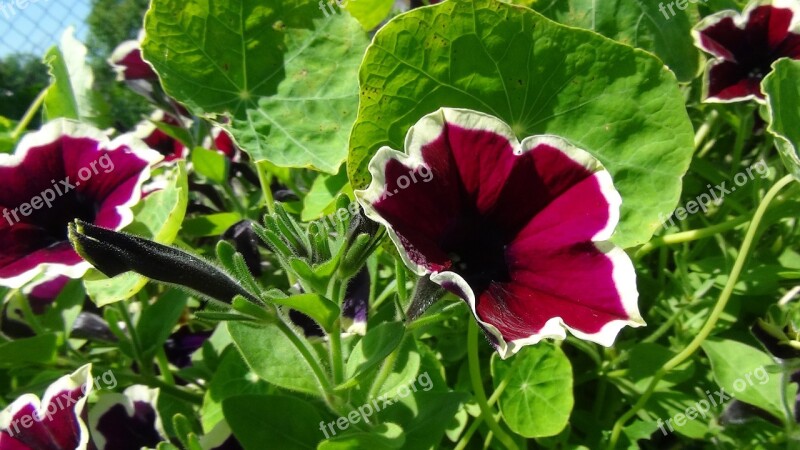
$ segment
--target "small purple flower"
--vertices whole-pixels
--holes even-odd
[[[465,300],[503,358],[525,346],[547,338],[565,339],[566,330],[580,338],[610,347],[622,327],[644,325],[637,308],[638,295],[632,262],[624,251],[608,242],[618,222],[621,200],[607,171],[590,154],[555,136],[532,136],[519,143],[510,127],[496,118],[474,111],[444,108],[422,118],[407,132],[404,154],[383,146],[368,165],[373,178],[368,189],[355,192],[368,217],[384,225],[408,267],[420,276],[431,274],[431,280]]]
[[[45,279],[52,279],[58,275],[79,279],[90,266],[72,248],[67,238],[68,224],[77,218],[111,229],[119,230],[133,221],[131,207],[141,199],[141,185],[150,175],[150,166],[161,159],[160,155],[129,135],[122,135],[111,142],[103,132],[84,125],[64,120],[57,120],[44,125],[41,130],[29,134],[22,138],[14,155],[0,154],[0,177],[4,185],[0,192],[0,285],[17,288],[43,274]]]
[[[753,99],[763,103],[764,96],[759,85],[763,79],[771,70],[772,63],[784,57],[800,60],[800,4],[795,0],[757,0],[751,2],[741,14],[731,10],[722,11],[704,18],[692,31],[696,46],[716,57],[707,64],[704,91],[704,101],[715,102],[732,102]]]
[[[81,416],[86,400],[92,388],[92,379],[90,373],[90,365],[85,365],[71,374],[60,378],[48,387],[42,400],[32,394],[24,394],[0,413],[0,450],[62,450],[66,449],[85,450],[89,443],[89,435]]]
[[[191,365],[191,355],[196,351],[202,347],[206,340],[210,338],[214,330],[197,331],[193,331],[188,327],[184,326],[170,336],[164,344],[165,353],[169,362],[179,368],[184,368]]]
[[[91,431],[92,439],[98,450],[138,450],[142,448],[155,448],[159,442],[167,440],[157,408],[158,390],[139,385],[135,385],[125,389],[124,394],[114,393],[103,394],[98,401],[89,411],[89,427]]]

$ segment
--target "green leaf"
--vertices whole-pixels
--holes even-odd
[[[187,105],[194,114],[206,117],[229,116],[233,121],[222,125],[229,130],[239,145],[257,161],[266,160],[280,167],[309,167],[335,174],[346,156],[349,126],[355,118],[357,98],[356,70],[369,40],[356,20],[344,13],[324,18],[317,2],[309,0],[237,0],[211,4],[202,0],[154,0],[145,18],[146,37],[143,43],[143,55],[155,67],[168,94]]]
[[[303,210],[301,216],[301,221],[308,221],[317,219],[324,215],[333,212],[337,196],[344,189],[348,182],[346,171],[342,168],[339,173],[333,176],[321,174],[315,179],[309,191],[303,199]]]
[[[403,150],[406,131],[423,116],[443,106],[474,109],[497,116],[511,125],[520,139],[535,134],[559,134],[597,157],[609,171],[622,197],[621,222],[612,241],[625,248],[647,241],[660,225],[659,215],[671,214],[679,198],[682,177],[688,167],[693,151],[693,132],[677,82],[661,61],[649,54],[609,40],[592,32],[561,26],[528,9],[490,0],[453,0],[398,16],[378,31],[360,69],[361,92],[358,118],[351,135],[348,169],[353,188],[363,188],[369,183],[368,163],[381,145]]]
[[[97,91],[93,89],[94,76],[91,69],[87,63],[87,48],[73,36],[74,30],[71,26],[63,34],[59,48],[54,46],[45,54],[44,63],[49,67],[52,81],[44,100],[44,115],[48,121],[58,118],[66,118],[89,123],[101,128],[107,126],[109,121],[104,115],[108,107],[102,102],[102,98]]]
[[[652,52],[659,56],[669,68],[673,70],[680,81],[690,81],[696,76],[699,69],[700,55],[693,42],[691,31],[692,25],[698,20],[694,5],[687,11],[675,8],[676,15],[670,14],[662,0],[605,0],[601,2],[594,0],[546,0],[533,2],[531,7],[551,19],[566,25],[588,29],[625,44]]]
[[[394,5],[394,0],[351,0],[347,2],[345,7],[352,16],[358,20],[364,30],[371,30],[380,24],[391,12]]]
[[[172,289],[159,296],[155,302],[144,309],[136,326],[137,331],[145,357],[153,357],[159,348],[164,344],[183,313],[188,300],[187,294],[181,290]]]
[[[653,343],[641,343],[631,348],[629,357],[630,363],[628,378],[635,383],[636,387],[642,392],[647,388],[656,372],[662,368],[664,364],[672,358],[675,354],[668,349],[660,345]],[[692,376],[694,372],[694,365],[692,361],[688,361],[671,370],[657,385],[658,390],[669,390],[669,388],[686,380]]]
[[[226,212],[197,216],[186,219],[183,223],[182,230],[187,236],[194,237],[199,237],[218,236],[225,232],[227,229],[241,220],[241,216],[237,213],[231,212]]]
[[[14,149],[16,142],[14,138],[13,133],[16,127],[16,122],[9,119],[3,116],[0,116],[0,153],[11,153]]]
[[[737,341],[723,339],[709,338],[701,345],[710,361],[715,380],[720,387],[726,390],[728,394],[743,402],[756,406],[768,412],[777,418],[781,419],[785,418],[784,411],[781,401],[781,384],[779,374],[768,374],[765,368],[775,364],[774,360],[767,354],[755,348]],[[792,389],[796,392],[796,384]],[[791,398],[796,394],[792,393]]]
[[[319,395],[319,387],[310,366],[289,339],[275,324],[268,324],[258,327],[236,322],[228,322],[227,326],[235,344],[250,368],[262,379],[277,386],[287,389],[314,395]]]
[[[391,352],[400,345],[404,334],[404,327],[402,323],[398,322],[386,322],[370,329],[367,333],[356,345],[351,352],[346,365],[346,374],[347,378],[354,378],[364,373],[384,361]]]
[[[798,124],[800,120],[800,61],[784,58],[773,64],[773,71],[765,77],[762,83],[762,88],[766,96],[766,100],[770,118],[768,129],[776,138],[775,143],[783,161],[790,173],[800,181],[800,128]]]
[[[350,450],[373,449],[396,449],[403,448],[405,441],[404,430],[396,424],[392,423],[384,423],[365,432],[355,432],[333,437],[331,439],[321,442],[317,447],[318,450]],[[332,434],[340,431],[332,424],[332,432],[330,427],[326,430]]]
[[[543,437],[556,435],[564,429],[568,422],[574,404],[572,367],[569,360],[560,348],[549,344],[541,343],[535,346],[527,346],[512,358],[504,360],[493,354],[491,365],[492,377],[496,390],[503,380],[508,379],[507,384],[499,399],[500,409],[504,419],[511,430],[526,437]]]
[[[322,436],[320,429],[321,416],[313,406],[299,398],[271,395],[244,395],[224,399],[223,404],[224,415],[234,434],[245,450],[263,450],[268,442],[268,447],[284,450],[314,449]]]
[[[167,173],[167,186],[163,189],[149,195],[133,208],[134,222],[123,230],[155,241],[164,244],[170,244],[175,240],[185,214],[188,201],[188,181],[184,162],[180,162],[175,169]],[[99,307],[129,298],[141,290],[148,283],[146,278],[131,272],[124,273],[112,278],[108,278],[95,270],[90,270],[84,278],[84,282],[87,292],[91,298]]]
[[[191,154],[191,158],[194,170],[212,181],[219,184],[223,184],[228,182],[228,176],[230,161],[222,154],[216,151],[198,147],[193,150]]]
[[[380,411],[380,419],[384,422],[390,422],[402,424],[405,440],[402,449],[407,450],[428,450],[432,448],[444,448],[439,445],[449,425],[455,421],[454,417],[462,403],[467,400],[467,395],[460,392],[446,392],[426,391],[419,387],[417,391],[405,397],[392,398],[392,406]],[[379,400],[378,405],[383,404]]]
[[[222,402],[229,397],[247,394],[269,394],[271,389],[269,385],[254,374],[242,359],[238,352],[233,348],[229,347],[222,355],[222,361],[215,371],[208,385],[200,415],[204,432],[208,433],[220,422],[224,420],[222,406]]]
[[[296,310],[310,317],[322,326],[325,331],[330,332],[340,315],[340,311],[339,306],[332,301],[318,294],[300,294],[284,298],[271,298],[270,302]]]
[[[15,340],[0,345],[0,367],[12,367],[29,364],[45,364],[54,361],[58,344],[58,340],[56,334],[44,334],[37,336]]]

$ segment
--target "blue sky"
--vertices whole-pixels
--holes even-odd
[[[85,20],[90,10],[90,0],[0,0],[0,57],[16,51],[22,51],[42,55],[51,46],[58,43],[60,37],[66,27],[70,25],[74,26],[76,30],[76,35],[79,40],[84,41],[88,30]],[[18,4],[24,8],[17,8]]]

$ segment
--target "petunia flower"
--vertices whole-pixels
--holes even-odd
[[[555,136],[530,136],[519,143],[509,126],[493,116],[467,110],[444,108],[422,118],[407,132],[404,154],[383,146],[369,164],[373,183],[355,194],[369,217],[384,225],[407,266],[419,276],[430,275],[430,280],[465,300],[478,322],[503,358],[545,338],[565,339],[567,330],[578,337],[609,347],[622,327],[644,325],[637,308],[638,295],[632,262],[624,251],[608,242],[618,222],[621,199],[607,171],[590,154]]]
[[[183,368],[188,367],[192,364],[191,357],[194,352],[200,349],[203,345],[213,334],[213,330],[192,331],[189,327],[184,326],[170,336],[164,344],[164,348],[166,356],[169,362],[179,368]]]
[[[211,140],[214,142],[212,147],[232,160],[237,161],[241,158],[241,151],[227,132],[222,127],[213,127],[211,130]],[[207,147],[212,148],[209,144]]]
[[[60,378],[48,387],[42,400],[32,394],[24,394],[0,413],[0,450],[61,450],[65,449],[86,450],[89,443],[89,435],[81,416],[84,405],[93,385],[90,373],[90,365],[87,364],[69,375]]]
[[[137,125],[133,132],[134,136],[144,141],[147,146],[157,151],[164,156],[164,162],[170,162],[179,159],[185,159],[188,155],[188,148],[180,141],[169,135],[157,127],[155,123],[160,122],[175,127],[181,126],[178,120],[173,116],[159,109],[154,112],[149,119],[142,122]]]
[[[89,425],[93,442],[98,450],[138,450],[142,448],[155,448],[159,443],[167,440],[157,408],[158,390],[139,385],[135,385],[126,389],[123,394],[115,393],[110,393],[100,396],[99,400],[89,411]]]
[[[753,99],[760,102],[765,101],[760,86],[762,80],[771,70],[772,63],[784,57],[800,60],[800,4],[795,0],[757,0],[751,2],[741,14],[733,10],[725,10],[706,17],[692,30],[696,46],[715,57],[707,64],[704,86],[704,100],[710,102],[732,102]]]
[[[159,88],[157,75],[153,68],[143,59],[141,49],[141,41],[143,37],[143,31],[141,31],[137,40],[131,40],[120,43],[113,51],[108,61],[113,70],[116,72],[118,81],[124,81],[132,90],[145,97],[152,100],[155,92]]]
[[[111,229],[120,229],[133,221],[132,208],[141,198],[141,184],[150,176],[150,166],[161,159],[160,155],[129,135],[124,135],[111,141],[100,131],[84,125],[64,120],[57,120],[43,126],[41,130],[29,134],[22,138],[14,155],[0,154],[0,178],[5,186],[0,191],[0,284],[17,288],[44,273],[44,279],[53,279],[57,274],[79,279],[90,266],[71,247],[67,238],[68,224],[76,218]]]

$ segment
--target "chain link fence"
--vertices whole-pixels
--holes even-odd
[[[65,29],[70,26],[74,27],[76,37],[84,42],[88,29],[86,19],[90,10],[90,0],[0,0],[0,58],[13,54],[29,54],[41,57],[52,46],[58,44]]]

